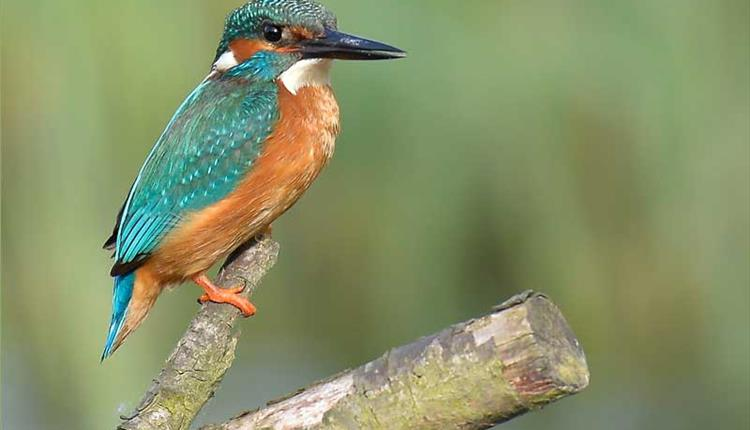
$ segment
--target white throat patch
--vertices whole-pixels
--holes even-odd
[[[278,77],[290,93],[296,95],[299,89],[310,86],[322,86],[330,84],[330,69],[333,61],[329,59],[305,59],[299,61],[283,73]]]

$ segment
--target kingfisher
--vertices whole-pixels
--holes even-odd
[[[257,308],[241,294],[242,288],[219,289],[205,274],[214,264],[251,239],[267,232],[274,221],[296,203],[332,157],[339,128],[339,108],[330,83],[329,74],[333,60],[377,60],[402,58],[407,54],[395,47],[338,31],[336,16],[322,5],[310,0],[253,0],[230,12],[209,74],[185,99],[166,126],[144,162],[117,217],[111,237],[105,243],[103,248],[114,251],[112,316],[101,360],[109,357],[142,322],[163,290],[191,279],[205,291],[198,301],[224,303],[237,307],[244,316],[252,316]]]

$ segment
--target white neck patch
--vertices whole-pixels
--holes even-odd
[[[231,49],[229,49],[222,54],[214,64],[214,70],[221,71],[219,72],[224,72],[230,69],[238,64],[238,63]]]
[[[333,61],[329,59],[305,59],[299,61],[283,73],[278,77],[290,93],[296,95],[299,89],[310,86],[324,86],[330,84],[330,69]]]

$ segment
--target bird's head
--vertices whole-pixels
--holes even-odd
[[[248,71],[269,79],[280,79],[293,94],[301,87],[327,81],[331,60],[335,59],[352,60],[373,60],[402,58],[406,53],[397,48],[378,42],[347,34],[338,31],[336,17],[322,5],[310,0],[252,0],[243,6],[233,11],[227,18],[223,35],[216,54],[213,67],[216,72],[243,74]],[[242,71],[243,65],[249,69]]]

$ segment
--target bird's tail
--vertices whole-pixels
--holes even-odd
[[[112,316],[104,350],[101,357],[102,361],[112,355],[132,332],[138,327],[148,314],[160,292],[161,288],[150,281],[137,271],[129,274],[115,277],[112,307]]]

